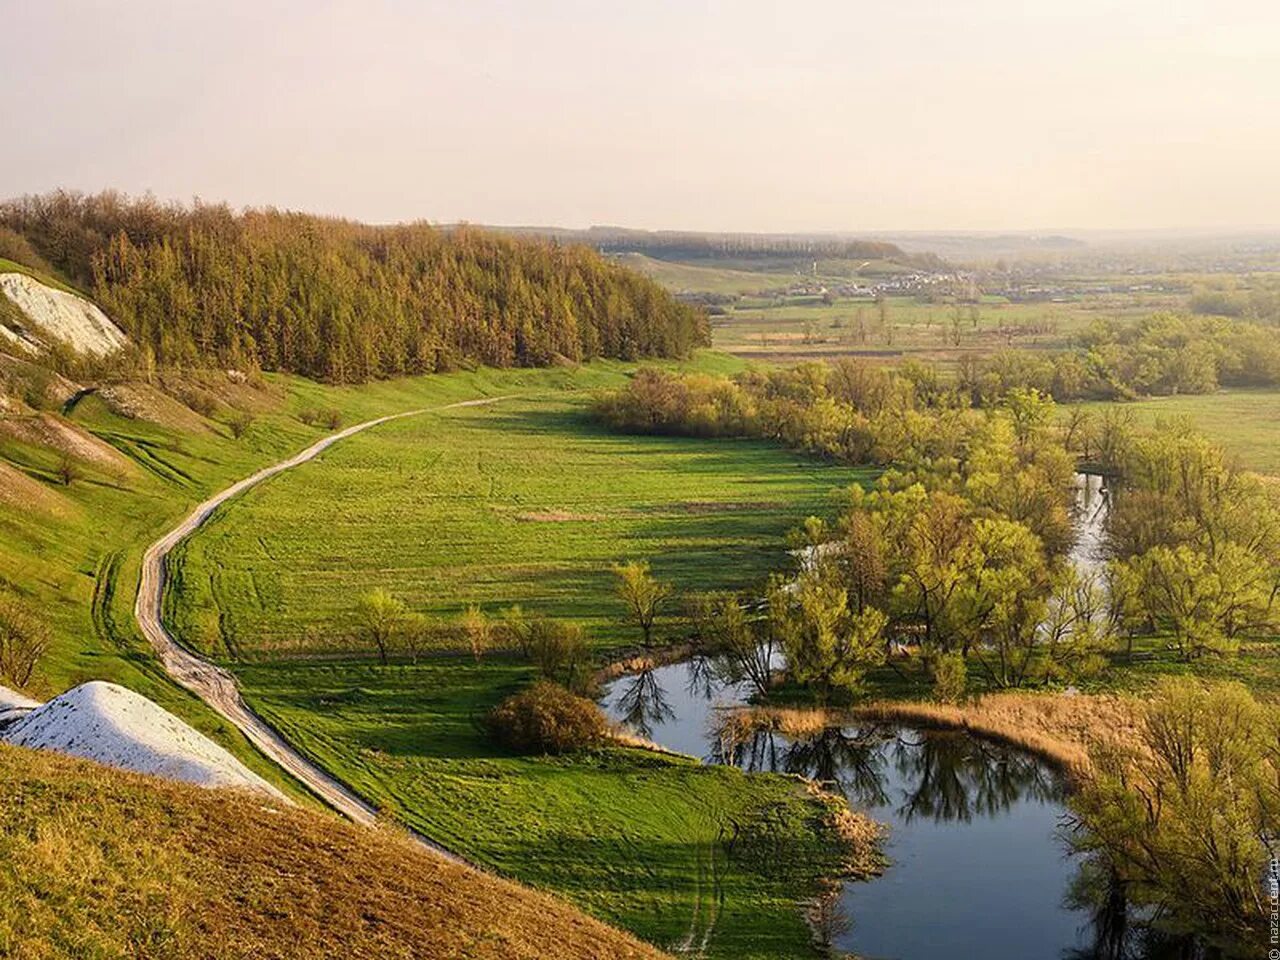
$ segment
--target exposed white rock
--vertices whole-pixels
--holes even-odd
[[[116,767],[194,783],[202,786],[249,789],[282,798],[280,793],[224,749],[182,721],[140,694],[109,682],[93,681],[72,689],[36,708],[0,731],[0,738],[14,745],[58,751]]]
[[[6,687],[0,685],[0,727],[19,719],[31,710],[38,707],[40,703]]]
[[[21,335],[5,330],[8,339],[22,342],[36,351],[46,347],[49,339],[65,341],[78,351],[99,356],[108,355],[126,346],[128,341],[124,334],[96,305],[81,297],[46,285],[26,274],[9,272],[0,274],[0,290],[23,312],[33,329],[22,331]]]

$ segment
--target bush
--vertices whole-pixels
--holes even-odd
[[[509,697],[490,712],[486,719],[486,725],[491,735],[504,744],[520,752],[561,754],[598,746],[608,738],[608,727],[604,716],[595,703],[547,680],[539,680],[527,689]]]
[[[52,634],[48,624],[37,610],[10,594],[0,592],[0,681],[22,688],[30,681],[37,663],[52,641]]]
[[[534,663],[543,677],[561,684],[578,694],[589,695],[593,693],[595,685],[588,645],[583,631],[580,625],[544,618],[527,621],[517,606],[508,611],[505,624],[506,630],[515,640],[524,656]]]
[[[954,703],[964,700],[967,684],[967,665],[964,657],[959,651],[937,654],[930,660],[929,669],[933,681],[935,698],[943,702]]]
[[[235,411],[227,421],[227,425],[233,437],[239,440],[246,433],[254,421],[253,416],[246,412],[242,411]]]

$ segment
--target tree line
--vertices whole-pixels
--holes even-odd
[[[443,231],[424,223],[381,227],[272,209],[233,211],[227,205],[162,203],[107,193],[91,196],[59,192],[0,205],[0,225],[21,238],[7,249],[29,245],[41,259],[90,293],[155,364],[170,365],[226,364],[292,372],[331,382],[360,382],[374,378],[448,370],[470,362],[498,366],[531,366],[605,358],[681,357],[710,341],[705,317],[649,280],[583,247],[459,228]]]
[[[766,695],[775,678],[769,664],[773,650],[785,651],[790,678],[825,698],[853,696],[871,668],[922,664],[944,698],[961,694],[975,671],[987,687],[1006,687],[1078,679],[1133,651],[1136,638],[1153,636],[1184,660],[1232,652],[1244,637],[1267,635],[1280,626],[1280,493],[1254,475],[1231,468],[1220,449],[1182,423],[1166,424],[1142,433],[1123,412],[1057,416],[1053,398],[1033,387],[1013,386],[975,409],[966,393],[919,364],[891,371],[853,359],[722,378],[641,371],[624,387],[597,399],[597,414],[615,428],[641,432],[765,438],[846,463],[879,463],[887,469],[869,491],[856,486],[833,526],[811,519],[798,544],[806,558],[796,579],[775,581],[760,617],[743,614],[751,598],[719,598],[700,619],[733,679],[751,681]],[[1083,459],[1102,466],[1111,477],[1112,513],[1107,532],[1105,569],[1086,577],[1066,557],[1075,537],[1072,522],[1076,464]]]
[[[1125,400],[1148,396],[1210,393],[1222,386],[1257,387],[1280,385],[1280,332],[1274,326],[1217,316],[1187,316],[1165,313],[1130,322],[1108,321],[1093,323],[1069,349],[1052,353],[1008,350],[986,359],[969,356],[961,359],[956,386],[976,404],[991,402],[1013,387],[1032,387],[1061,401],[1090,399]]]

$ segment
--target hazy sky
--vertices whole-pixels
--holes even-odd
[[[64,186],[291,207],[379,221],[424,218],[439,221],[751,230],[833,230],[1280,226],[1280,1],[1097,0],[838,0],[834,2],[613,2],[317,0],[109,0],[0,0],[6,36],[0,60],[0,197]]]

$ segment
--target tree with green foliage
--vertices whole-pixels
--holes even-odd
[[[772,686],[775,654],[780,647],[770,619],[760,620],[751,618],[738,598],[731,595],[700,596],[693,604],[692,618],[698,640],[698,653],[708,658],[715,667],[716,675],[728,683],[749,683],[757,694],[765,697]]]
[[[769,597],[769,615],[786,655],[789,676],[799,684],[815,687],[825,698],[837,694],[846,696],[857,691],[867,668],[884,661],[883,630],[888,619],[879,609],[868,607],[858,614],[850,611],[847,592],[830,564],[820,563],[806,570],[790,585],[776,584]]]
[[[385,666],[388,662],[390,648],[404,624],[407,613],[406,605],[383,588],[377,588],[361,596],[357,606],[357,617],[363,637],[376,649],[380,662]]]
[[[1130,628],[1148,624],[1168,633],[1181,658],[1190,661],[1208,654],[1234,653],[1243,634],[1270,632],[1277,627],[1276,574],[1264,561],[1238,544],[1227,542],[1212,554],[1185,544],[1174,547],[1158,546],[1126,561],[1116,561],[1112,568],[1126,602],[1126,615]]]
[[[478,604],[470,604],[464,612],[461,618],[461,628],[470,648],[474,661],[479,663],[484,653],[488,651],[492,644],[493,627],[490,620]]]
[[[553,681],[578,694],[586,695],[594,693],[595,684],[586,636],[580,624],[538,617],[523,626],[525,655],[533,662],[543,677]]]
[[[613,568],[616,594],[626,607],[629,615],[641,632],[643,647],[650,648],[653,643],[653,630],[658,617],[673,594],[673,589],[670,584],[659,581],[652,575],[648,561],[628,561]]]
[[[1191,679],[1165,679],[1145,702],[1138,743],[1095,749],[1092,773],[1070,801],[1076,817],[1075,844],[1102,862],[1124,882],[1131,897],[1177,928],[1198,931],[1227,949],[1228,956],[1264,941],[1267,910],[1263,900],[1264,867],[1275,854],[1274,837],[1280,811],[1280,753],[1277,748],[1280,717],[1273,706],[1263,706],[1240,684],[1222,684],[1206,687]]]
[[[0,225],[86,289],[138,345],[163,366],[200,364],[287,371],[336,383],[454,369],[460,365],[537,366],[596,358],[681,357],[710,342],[706,314],[670,295],[657,284],[586,247],[465,228],[438,229],[424,223],[377,226],[274,210],[233,211],[225,205],[182,206],[106,193],[90,197],[61,191],[0,204]]]

